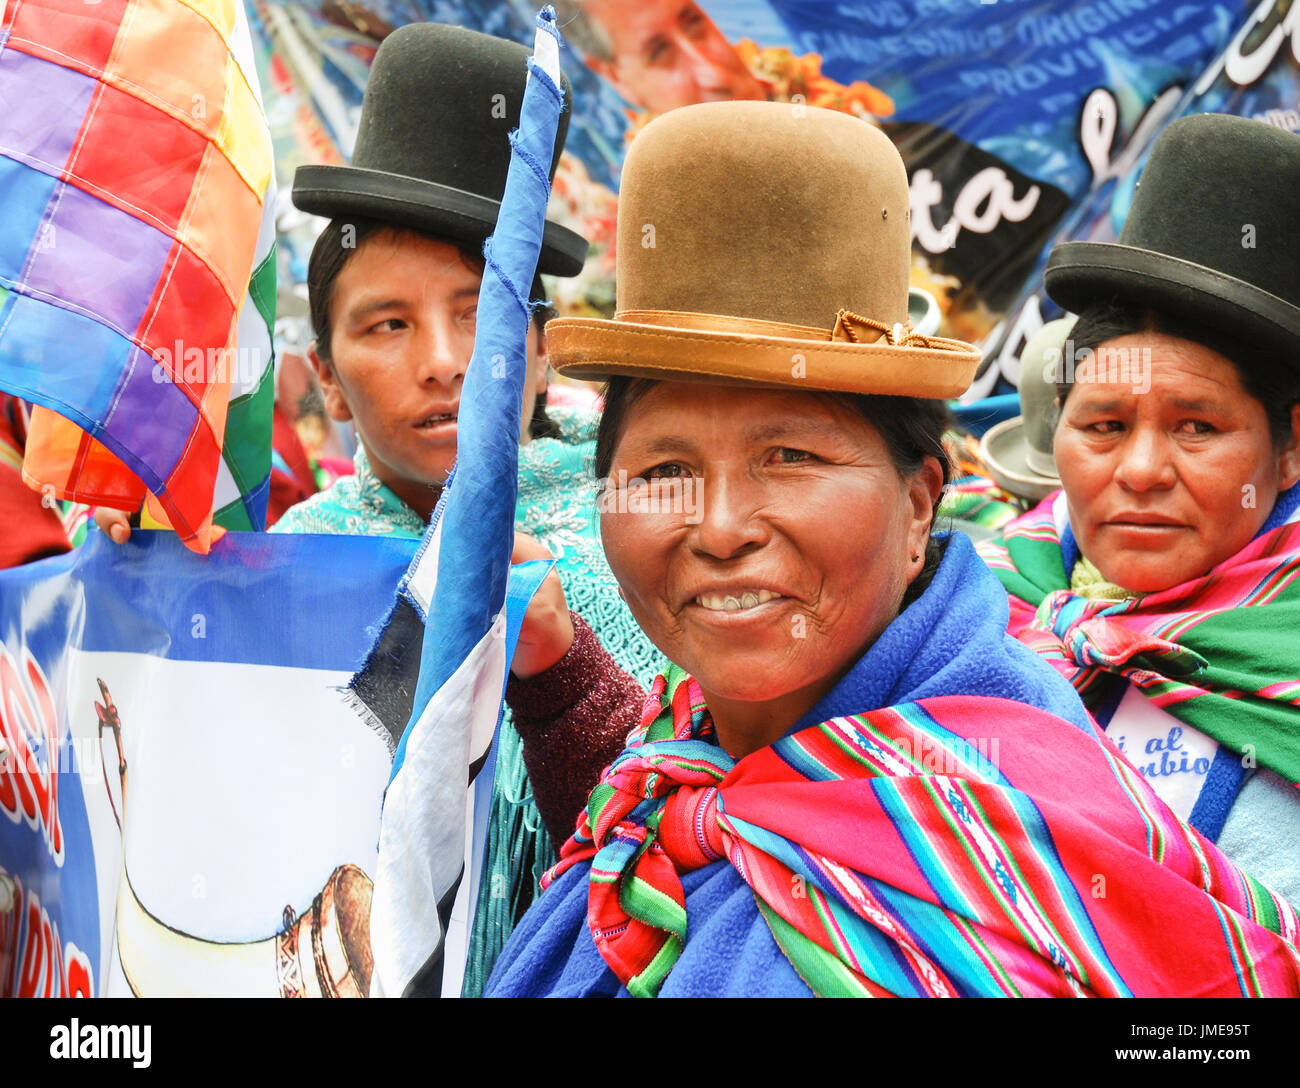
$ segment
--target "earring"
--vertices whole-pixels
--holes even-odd
[[[911,557],[911,561],[915,562],[916,561],[920,558],[920,554],[913,554]]]

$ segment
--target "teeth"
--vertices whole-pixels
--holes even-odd
[[[755,591],[744,591],[740,596],[730,595],[700,595],[695,602],[707,610],[732,612],[751,609],[761,604],[778,598],[780,594],[762,589]]]

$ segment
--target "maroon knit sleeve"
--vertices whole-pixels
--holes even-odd
[[[537,807],[557,848],[573,834],[577,820],[602,772],[624,748],[627,735],[639,722],[646,694],[633,677],[624,672],[600,643],[593,630],[577,613],[571,613],[575,638],[568,652],[551,668],[526,680],[509,675],[505,698],[512,710],[514,725],[523,743],[523,754]]]

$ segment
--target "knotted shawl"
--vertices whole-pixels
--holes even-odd
[[[635,995],[669,991],[691,996],[731,992],[745,974],[763,970],[769,952],[748,935],[755,927],[772,932],[771,956],[788,958],[806,987],[819,994],[1092,994],[1181,995],[1300,994],[1296,914],[1172,813],[1093,725],[1068,682],[1007,633],[1007,596],[964,535],[952,534],[933,582],[884,632],[825,698],[775,744],[734,762],[718,744],[698,684],[671,667],[655,681],[641,724],[592,797],[547,884],[569,868],[574,875],[540,897],[503,956],[490,993],[608,992],[589,964],[594,959]],[[726,870],[749,889],[756,904],[753,924],[718,928],[710,917],[687,916],[687,903],[719,902],[682,888],[703,886],[701,865]]]
[[[957,996],[1300,995],[1299,931],[1294,910],[1177,818],[1107,742],[1050,713],[1012,700],[983,696],[941,696],[823,721],[735,762],[718,744],[698,683],[673,665],[655,680],[640,728],[604,776],[545,884],[589,858],[588,927],[603,959],[634,996],[655,996],[684,948],[689,923],[679,874],[725,858],[750,887],[778,945],[812,991],[820,996]]]
[[[1007,527],[1000,539],[980,544],[978,551],[1009,592],[1011,615],[1008,631],[1054,666],[1091,705],[1099,698],[1106,673],[1124,677],[1156,706],[1236,752],[1252,752],[1257,762],[1293,782],[1300,782],[1300,485],[1283,494],[1258,535],[1245,547],[1201,577],[1130,601],[1091,601],[1070,591],[1070,573],[1080,555],[1069,525],[1065,493],[1059,491]]]

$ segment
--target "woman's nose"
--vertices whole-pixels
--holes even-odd
[[[1167,489],[1173,486],[1177,475],[1167,440],[1153,428],[1138,428],[1132,432],[1120,451],[1120,459],[1115,472],[1115,480],[1127,490],[1138,492]]]
[[[691,545],[697,553],[718,559],[732,559],[762,546],[769,538],[770,530],[765,519],[760,514],[760,497],[753,487],[744,482],[729,481],[721,476],[700,478],[697,499],[700,512],[697,523],[692,526]]]

